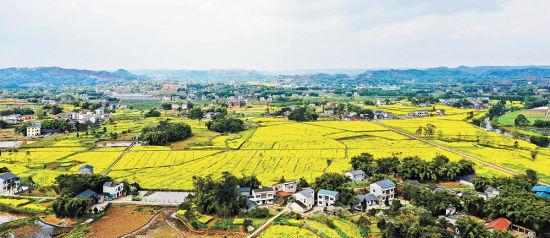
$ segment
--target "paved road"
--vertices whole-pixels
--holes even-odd
[[[289,210],[290,209],[288,209],[291,203],[290,203],[286,205],[283,210],[271,218],[265,223],[248,236],[246,237],[248,238],[252,238],[256,237],[268,227],[273,221],[281,215]]]
[[[418,140],[431,145],[442,149],[447,151],[467,158],[473,160],[490,167],[497,170],[510,174],[514,175],[518,174],[517,172],[504,168],[494,164],[473,156],[442,145],[422,138],[407,132],[388,126],[383,124],[376,121],[371,121],[374,123],[387,129],[410,138]],[[548,186],[548,184],[543,182],[539,181],[539,184]]]
[[[176,203],[158,202],[149,202],[137,201],[119,200],[115,200],[110,202],[113,204],[127,204],[138,205],[157,206],[171,206],[176,207],[180,205],[182,203]]]

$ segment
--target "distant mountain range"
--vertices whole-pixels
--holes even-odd
[[[272,78],[272,76],[262,72],[254,70],[249,70],[233,69],[221,70],[214,69],[210,70],[132,70],[132,73],[144,75],[154,78],[159,79],[164,79],[182,81],[195,81],[199,82],[212,81],[263,81],[267,79]]]
[[[235,69],[223,70],[134,70],[130,72],[122,69],[114,71],[102,71],[71,69],[56,67],[18,68],[8,68],[0,69],[0,88],[44,86],[90,86],[108,83],[122,83],[135,80],[160,79],[195,82],[202,82],[221,81],[225,82],[234,81],[246,82],[251,81],[263,81],[272,79],[279,75],[284,75],[291,79],[298,80],[305,80],[332,83],[336,83],[343,80],[348,81],[350,80],[361,83],[371,82],[376,83],[398,83],[406,80],[420,82],[445,82],[454,81],[469,82],[513,80],[527,79],[550,82],[550,66],[483,66],[473,67],[462,66],[455,68],[444,67],[421,69],[393,69],[371,70],[345,69],[272,71],[273,72]]]
[[[369,70],[357,76],[355,80],[364,80],[390,82],[397,83],[404,80],[412,80],[420,82],[462,81],[460,82],[477,81],[490,81],[526,79],[535,80],[550,80],[550,66],[483,66],[473,67],[462,66],[455,68],[442,67],[424,69],[382,70]]]
[[[68,69],[57,67],[39,67],[35,68],[10,68],[0,69],[0,86],[8,88],[13,87],[51,86],[90,86],[103,83],[123,82],[122,81],[143,79],[147,77],[135,75],[125,70],[121,69],[112,72],[104,71],[83,70],[75,69]]]

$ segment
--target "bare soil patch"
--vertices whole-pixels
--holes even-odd
[[[88,236],[88,237],[115,238],[134,231],[140,228],[149,222],[149,221],[154,215],[160,211],[159,209],[150,207],[136,206],[111,206],[107,211],[107,213],[99,220],[92,223],[92,227]]]

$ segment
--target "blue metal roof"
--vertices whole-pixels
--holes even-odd
[[[376,184],[382,188],[385,189],[397,186],[395,184],[395,183],[387,179],[383,179],[385,180],[378,181],[374,183]]]
[[[531,191],[534,192],[542,192],[549,193],[550,195],[550,186],[536,186],[532,187]]]
[[[318,193],[318,195],[326,195],[335,197],[338,196],[338,192],[330,190],[320,189]]]
[[[543,192],[537,192],[535,195],[543,198],[550,199],[550,194]]]
[[[5,180],[7,180],[12,179],[17,177],[16,175],[10,172],[8,172],[6,173],[0,174],[0,179]]]

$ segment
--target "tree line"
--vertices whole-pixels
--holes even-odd
[[[158,125],[154,127],[147,127],[143,128],[140,136],[140,140],[145,141],[150,145],[165,145],[169,143],[184,139],[191,136],[192,132],[191,127],[184,123],[180,123],[165,121],[160,121]]]

